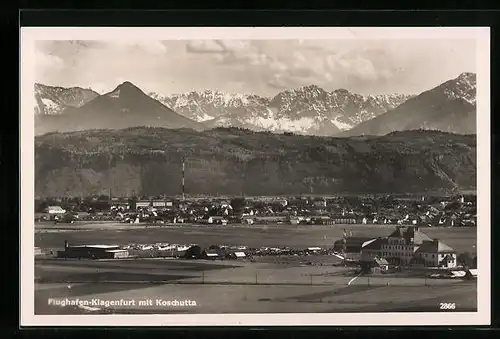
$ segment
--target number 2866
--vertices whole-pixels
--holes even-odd
[[[456,304],[454,303],[440,303],[440,310],[454,310],[456,308]]]

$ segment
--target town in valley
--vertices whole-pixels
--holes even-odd
[[[161,197],[121,198],[102,195],[85,198],[54,198],[37,200],[35,219],[37,271],[39,283],[60,283],[78,286],[82,283],[133,284],[142,281],[180,286],[189,284],[203,289],[223,285],[278,286],[290,284],[318,289],[347,287],[355,290],[361,288],[410,289],[447,289],[458,294],[458,289],[470,289],[477,277],[476,230],[476,196],[471,193],[444,197],[399,195],[326,197],[310,196],[280,197]],[[50,275],[52,265],[71,266],[73,273]],[[101,312],[124,312],[135,304],[122,304],[115,307],[103,307]],[[331,297],[324,297],[318,310],[337,300],[333,291]],[[198,300],[197,312],[208,309]],[[398,306],[386,306],[385,310],[401,310]],[[157,304],[148,308],[164,313]],[[470,310],[470,303],[461,302],[465,309]],[[416,310],[413,301],[407,310]],[[124,274],[119,273],[116,267],[124,268]],[[426,305],[423,309],[432,309],[432,305]]]

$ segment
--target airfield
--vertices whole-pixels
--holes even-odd
[[[244,245],[257,248],[263,246],[275,247],[287,246],[293,248],[306,248],[311,246],[332,247],[335,241],[342,238],[344,229],[355,237],[372,237],[387,236],[395,229],[396,225],[290,225],[286,224],[254,225],[233,224],[225,225],[155,225],[112,223],[84,223],[77,222],[73,224],[61,224],[41,223],[35,225],[35,246],[43,249],[52,248],[62,248],[66,239],[71,244],[109,244],[148,243],[163,242],[184,244],[195,243],[205,247],[215,244],[225,244]],[[448,227],[424,227],[420,229],[433,239],[440,239],[459,253],[475,251],[477,235],[477,229],[473,227],[454,228]]]
[[[439,311],[439,303],[455,303],[457,312],[474,312],[477,308],[477,285],[475,281],[424,278],[419,276],[377,275],[356,277],[352,267],[335,266],[340,260],[333,256],[310,256],[306,257],[276,257],[258,258],[255,262],[235,260],[215,261],[176,259],[80,260],[43,258],[35,260],[35,314],[128,313],[269,313],[350,312],[410,312]],[[65,239],[74,244],[114,244],[166,242],[175,243],[196,243],[203,247],[215,244],[233,244],[253,247],[268,246],[285,246],[300,248],[311,246],[332,247],[334,241],[342,237],[343,230],[352,231],[353,236],[386,236],[395,226],[339,225],[328,226],[292,225],[254,225],[200,226],[196,225],[154,226],[118,224],[76,224],[40,224],[35,226],[35,245],[45,250],[62,248]],[[437,238],[456,249],[457,253],[475,251],[476,228],[422,228],[431,238]],[[49,305],[49,300],[64,298],[83,301],[99,300],[110,301],[122,300],[121,305],[80,307]],[[192,300],[196,306],[165,306],[165,301],[179,301]],[[138,305],[139,301],[151,300],[151,305]],[[135,301],[135,305],[127,304],[126,300]]]

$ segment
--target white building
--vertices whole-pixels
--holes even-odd
[[[143,208],[147,208],[151,206],[151,201],[147,200],[141,200],[136,202],[135,207],[136,209]]]
[[[424,241],[422,245],[416,250],[415,255],[415,262],[422,264],[426,266],[437,267],[442,267],[453,268],[457,266],[457,256],[456,251],[447,245],[440,241],[436,239],[429,241]]]
[[[414,226],[404,227],[397,226],[397,229],[386,238],[381,238],[370,240],[362,244],[361,249],[360,261],[366,262],[370,262],[378,257],[387,259],[390,262],[397,265],[422,265],[434,267],[456,267],[456,252],[449,246],[438,240],[433,240]]]
[[[59,206],[48,206],[45,210],[46,213],[51,214],[65,214],[66,212],[67,211]]]
[[[238,252],[233,252],[232,256],[235,258],[246,258],[246,254],[245,253],[241,251],[236,251]]]
[[[162,201],[154,200],[156,201],[152,201],[152,206],[155,208],[162,208],[167,206],[167,202],[166,201]]]
[[[387,237],[387,241],[381,245],[380,252],[380,256],[387,259],[397,258],[401,264],[409,264],[412,260],[416,251],[424,241],[432,241],[432,239],[422,232],[418,230],[418,227],[397,227],[397,229]]]

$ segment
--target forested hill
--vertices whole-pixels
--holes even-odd
[[[119,130],[93,130],[65,133],[49,133],[35,138],[35,192],[37,196],[51,196],[97,194],[111,188],[114,196],[177,194],[181,193],[181,158],[186,158],[186,194],[228,194],[269,195],[312,193],[317,194],[356,193],[388,193],[472,189],[476,188],[476,136],[420,130],[390,133],[384,136],[339,138],[256,132],[235,128],[220,128],[199,132],[189,129],[176,129],[138,127]]]

